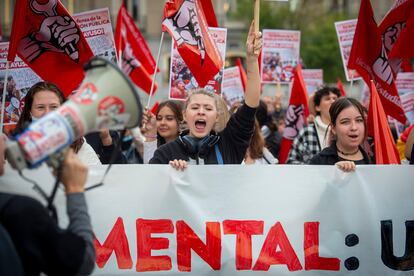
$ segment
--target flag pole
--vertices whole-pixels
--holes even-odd
[[[254,11],[254,29],[255,33],[259,32],[260,15],[260,0],[255,0]]]
[[[0,128],[2,134],[3,132],[4,123],[5,107],[5,102],[7,90],[7,82],[9,70],[9,65],[10,61],[7,61],[6,64],[6,70],[5,74],[3,91],[1,107],[1,115]]]
[[[158,69],[158,67],[161,51],[163,44],[164,36],[165,32],[163,31],[161,35],[158,52],[157,55],[155,67],[152,82],[150,92],[148,100],[146,107],[147,110],[149,107],[152,96],[155,83],[157,73]]]

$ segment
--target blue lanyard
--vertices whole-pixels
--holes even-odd
[[[222,156],[217,144],[215,146],[215,151],[218,164],[223,165],[224,163]]]

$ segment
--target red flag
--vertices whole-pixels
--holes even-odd
[[[348,65],[348,69],[356,69],[368,85],[370,85],[370,80],[374,80],[376,86],[380,96],[383,105],[388,115],[392,116],[400,122],[405,123],[406,119],[402,106],[400,98],[396,88],[393,72],[389,63],[385,47],[382,42],[380,31],[375,21],[371,4],[369,0],[361,0],[360,10],[349,60]]]
[[[403,0],[399,1],[396,1],[384,18],[379,26],[380,31],[385,48],[389,59],[389,63],[393,71],[395,77],[398,72],[402,69],[402,57],[413,57],[414,51],[412,49],[414,45],[414,40],[411,40],[411,35],[414,30],[414,0]]]
[[[341,80],[341,79],[338,78],[337,81],[337,86],[341,93],[342,98],[343,97],[346,97],[346,91]]]
[[[244,92],[246,89],[247,76],[242,63],[240,58],[237,58],[236,61],[236,65],[238,68],[240,73],[242,85],[243,87]]]
[[[151,109],[151,113],[155,115],[157,112],[159,105],[159,101],[157,101],[153,106]]]
[[[155,68],[156,62],[147,43],[142,35],[140,31],[135,24],[134,20],[129,14],[124,4],[122,4],[118,13],[115,32],[115,42],[117,50],[121,50],[122,51],[125,46],[125,41],[127,41],[131,46],[136,57],[149,74],[153,75]],[[159,68],[157,71],[159,72]]]
[[[204,14],[206,18],[207,23],[209,27],[218,27],[218,23],[217,20],[211,0],[200,0],[201,6]]]
[[[66,97],[78,87],[84,77],[83,65],[94,55],[88,44],[81,30],[60,1],[56,0],[50,0],[43,5],[36,0],[17,0],[15,6],[11,36],[7,61],[14,61],[16,52],[28,66],[43,79],[49,81],[56,83],[63,91]]]
[[[400,164],[400,160],[399,156],[388,122],[386,114],[380,100],[377,90],[373,81],[371,81],[370,89],[371,93],[369,110],[368,115],[368,131],[369,135],[373,137],[374,141],[376,164]]]
[[[414,39],[412,35],[414,31],[414,0],[399,0],[401,1],[396,1],[384,18],[379,26],[380,32],[382,36],[387,53],[390,59],[390,63],[395,73],[399,73],[399,67],[401,63],[401,58],[405,58],[414,57]]]
[[[401,65],[402,72],[413,72],[413,69],[411,64],[409,60],[409,59],[404,58]]]
[[[294,76],[289,104],[286,114],[285,122],[286,126],[284,130],[283,137],[280,148],[279,161],[281,164],[285,164],[287,160],[294,138],[298,135],[299,131],[306,125],[307,116],[309,115],[308,98],[305,84],[302,73],[301,65],[298,64],[295,71]]]
[[[205,17],[200,7],[199,1],[191,0],[168,0],[164,8],[164,17],[162,25],[164,31],[168,31],[174,40],[178,51],[189,69],[198,83],[199,87],[204,87],[220,70],[223,66],[223,62],[215,43],[208,33],[208,29]]]
[[[139,87],[148,94],[150,94],[152,82],[152,79],[149,73],[153,74],[155,69],[155,62],[152,56],[149,48],[143,37],[125,8],[124,4],[122,4],[118,14],[116,26],[115,37],[116,48],[121,55],[121,57],[117,57],[121,60],[121,67],[123,72]],[[157,90],[157,85],[155,83],[153,92]]]

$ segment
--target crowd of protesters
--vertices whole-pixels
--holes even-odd
[[[94,265],[93,235],[83,193],[87,172],[87,165],[139,163],[150,164],[169,164],[177,170],[184,170],[190,165],[217,164],[277,164],[284,128],[285,109],[282,104],[282,95],[266,96],[260,100],[260,81],[258,59],[262,46],[261,33],[254,33],[252,26],[247,37],[247,55],[246,59],[248,79],[244,102],[236,103],[229,111],[225,102],[218,96],[204,90],[196,90],[189,94],[185,102],[169,100],[161,103],[155,113],[145,110],[141,127],[122,133],[105,130],[79,138],[71,146],[65,156],[61,178],[67,197],[67,209],[70,224],[67,229],[60,229],[46,210],[38,201],[25,197],[0,193],[0,234],[3,245],[0,251],[0,259],[13,265],[0,267],[0,275],[37,275],[41,272],[59,275],[62,269],[69,275],[90,273]],[[335,165],[345,172],[355,171],[357,165],[374,163],[371,144],[367,142],[367,109],[354,99],[342,96],[337,88],[326,86],[315,92],[309,102],[314,120],[307,126],[300,130],[293,142],[287,164]],[[14,134],[24,131],[28,124],[57,109],[64,103],[65,97],[57,86],[49,82],[39,82],[30,89],[25,98],[25,104]],[[401,155],[413,165],[414,159],[414,129],[411,125],[397,140]],[[4,159],[5,137],[0,140],[0,158]],[[0,161],[0,174],[3,173],[4,161]]]

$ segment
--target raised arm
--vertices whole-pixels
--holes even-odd
[[[260,86],[260,78],[258,62],[258,57],[262,48],[262,36],[261,32],[255,33],[254,30],[254,22],[252,22],[249,32],[246,45],[246,52],[247,74],[247,78],[245,98],[245,102],[249,107],[256,108],[259,104],[261,87]]]

